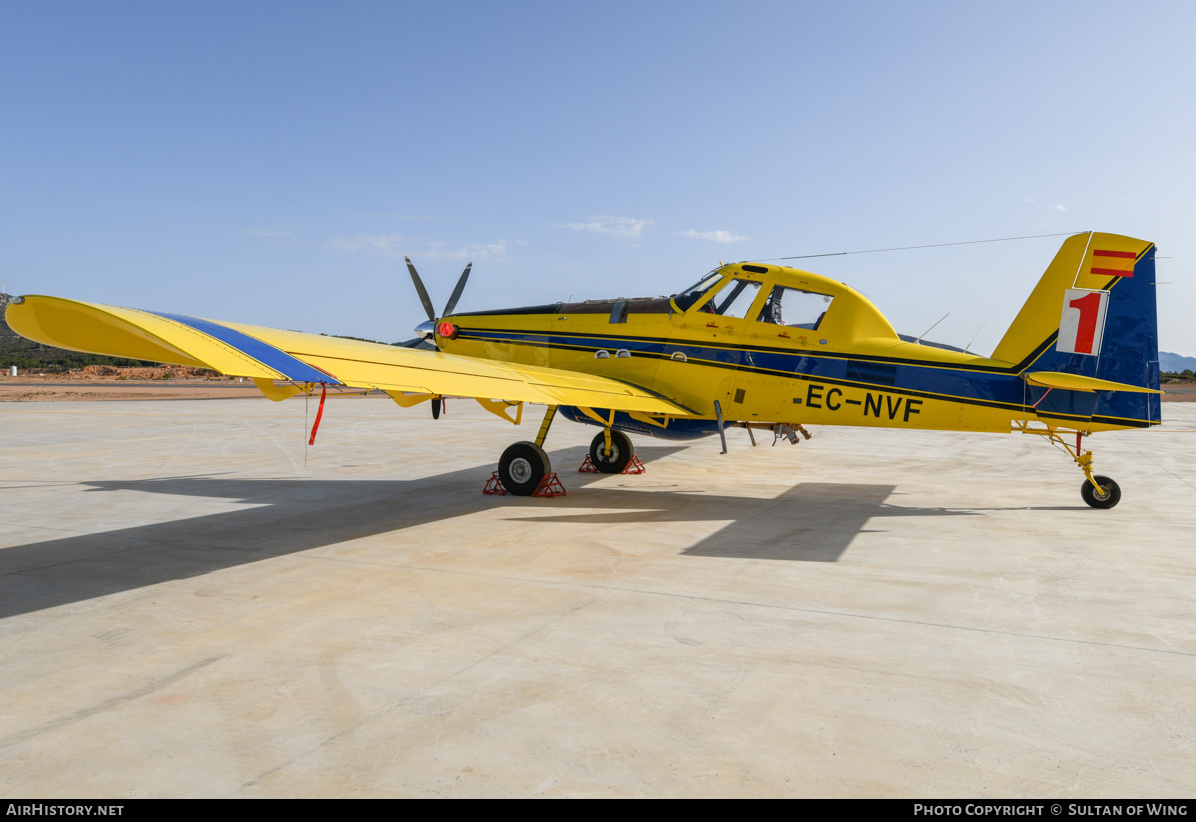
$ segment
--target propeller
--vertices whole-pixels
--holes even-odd
[[[402,344],[408,347],[420,347],[421,343],[437,348],[435,341],[435,330],[439,319],[436,315],[431,301],[419,275],[409,257],[405,257],[406,264],[421,303],[428,318],[427,322],[416,326],[415,331],[418,336],[416,339]],[[472,261],[466,266],[440,316],[441,317],[450,316],[462,294],[472,267]],[[439,397],[435,397],[430,402],[433,419],[439,419],[444,401]]]
[[[419,275],[409,257],[405,257],[406,264],[421,303],[428,318],[428,322],[417,325],[415,331],[420,338],[427,340],[431,337],[434,345],[435,327],[439,320],[435,312],[431,301]],[[472,261],[466,266],[440,316],[450,316],[462,294],[472,267]]]

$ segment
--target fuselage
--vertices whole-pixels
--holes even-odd
[[[1154,421],[1117,415],[1093,416],[1094,395],[1067,391],[1052,393],[1028,384],[1021,376],[1055,342],[1050,337],[1020,362],[1008,362],[901,338],[871,301],[849,286],[817,274],[780,266],[738,263],[721,267],[693,288],[668,298],[586,301],[463,314],[448,318],[458,329],[455,339],[437,339],[443,351],[608,376],[654,390],[691,410],[694,420],[670,420],[676,435],[712,432],[717,400],[726,422],[792,423],[1007,432],[1017,423],[1039,422],[1086,432],[1148,425]],[[659,423],[622,415],[619,427],[669,437]]]

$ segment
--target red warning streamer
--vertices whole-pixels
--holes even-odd
[[[321,383],[322,391],[320,402],[317,414],[315,418],[308,445],[314,445],[318,428],[320,424],[324,407],[326,397],[327,387],[327,383]]]

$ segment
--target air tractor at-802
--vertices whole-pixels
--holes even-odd
[[[543,446],[555,416],[601,427],[590,448],[591,463],[601,472],[621,473],[633,455],[630,434],[682,440],[723,433],[731,425],[791,434],[808,424],[1034,434],[1062,445],[1085,474],[1081,496],[1093,508],[1112,508],[1121,498],[1116,481],[1094,473],[1092,452],[1082,450],[1082,437],[1104,431],[1146,427],[1161,423],[1153,243],[1124,236],[1089,232],[1068,237],[990,358],[900,335],[868,298],[841,282],[789,267],[749,262],[723,265],[672,297],[589,301],[453,314],[470,270],[467,266],[446,308],[437,316],[413,265],[408,267],[429,320],[417,329],[430,347],[393,346],[32,295],[12,299],[5,316],[12,329],[37,342],[80,351],[208,368],[252,379],[269,399],[349,389],[379,389],[405,408],[428,402],[437,417],[444,396],[474,397],[483,408],[518,425],[525,403],[547,406],[536,438],[511,445],[501,456],[497,474],[509,493],[531,495],[552,468]]]

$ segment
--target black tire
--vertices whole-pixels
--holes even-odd
[[[524,441],[513,444],[504,451],[500,459],[498,470],[500,480],[507,491],[514,495],[529,496],[535,492],[544,476],[551,471],[550,461],[545,451],[531,442]]]
[[[590,447],[590,461],[600,473],[619,474],[626,468],[634,454],[630,438],[623,432],[616,430],[611,431],[611,453],[608,458],[605,454],[605,439],[604,434],[600,433],[593,440]]]
[[[1119,503],[1121,496],[1120,488],[1116,482],[1110,478],[1097,475],[1095,479],[1105,492],[1102,496],[1089,481],[1085,480],[1080,492],[1085,503],[1091,507],[1101,509],[1110,509]]]

